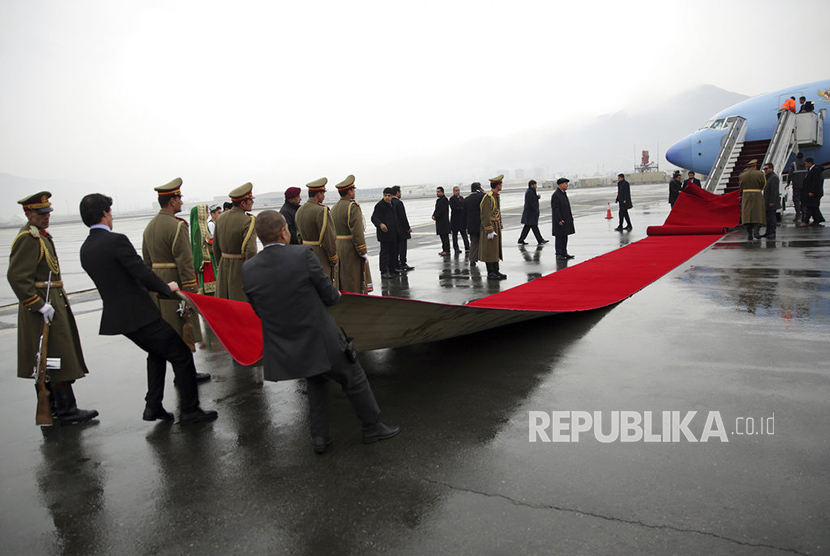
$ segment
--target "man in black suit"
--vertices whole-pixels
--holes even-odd
[[[618,192],[615,202],[619,204],[619,224],[615,231],[629,230],[630,231],[632,227],[628,210],[633,207],[632,203],[630,189],[630,185],[625,178],[623,172],[618,175]],[[624,220],[627,225],[624,229],[623,227]]]
[[[551,197],[552,219],[553,227],[552,232],[555,237],[555,251],[557,260],[567,260],[575,257],[569,254],[567,250],[568,236],[575,233],[574,221],[566,191],[570,180],[561,177],[557,181],[557,188]]]
[[[391,188],[393,195],[391,201],[395,211],[397,222],[397,226],[396,259],[393,263],[393,267],[400,272],[404,272],[416,269],[407,263],[407,242],[411,237],[412,230],[406,212],[403,201],[401,200],[402,194],[401,187],[396,185]]]
[[[802,197],[802,205],[804,213],[801,226],[821,226],[825,219],[820,210],[820,203],[823,196],[824,169],[822,165],[816,165],[812,157],[807,157],[805,161],[807,172],[803,182]],[[809,223],[812,218],[813,222]]]
[[[522,245],[526,244],[525,240],[531,230],[532,231],[539,245],[549,242],[543,238],[538,227],[540,212],[539,202],[540,196],[536,191],[537,183],[535,180],[530,180],[528,184],[528,188],[525,193],[525,198],[521,221],[524,226],[518,240],[518,244]]]
[[[480,229],[481,225],[480,218],[480,205],[484,195],[480,182],[474,182],[471,186],[471,194],[464,199],[463,204],[466,217],[466,221],[467,229],[470,241],[470,262],[471,266],[475,266],[479,259]]]
[[[682,190],[685,190],[688,185],[692,183],[699,187],[701,186],[700,180],[695,177],[695,171],[688,171],[688,179],[683,182]]]
[[[179,289],[175,281],[167,284],[147,267],[125,235],[112,232],[113,222],[111,211],[112,199],[102,194],[91,194],[84,197],[80,204],[81,219],[91,230],[80,251],[81,265],[96,284],[103,303],[99,335],[124,335],[148,354],[147,361],[148,388],[143,420],[174,420],[173,414],[166,411],[162,405],[167,360],[172,364],[180,397],[180,424],[184,425],[217,419],[217,411],[205,411],[200,408],[196,382],[196,370],[191,351],[175,330],[165,321],[149,295],[149,290],[168,297]]]
[[[393,195],[393,188],[384,188],[383,193],[383,199],[375,205],[371,220],[377,230],[377,238],[380,244],[379,263],[382,278],[387,279],[392,278],[400,272],[395,268],[397,255],[398,229],[396,210],[392,203]]]
[[[369,444],[395,436],[401,429],[387,426],[380,421],[380,410],[365,374],[351,346],[340,333],[327,308],[339,300],[340,294],[309,247],[289,245],[290,236],[283,216],[275,211],[264,211],[257,216],[255,229],[264,249],[242,266],[243,288],[254,310],[261,320],[264,346],[264,379],[272,381],[306,378],[312,439],[315,452],[322,454],[332,442],[329,432],[328,397],[328,382],[333,379],[342,386],[363,426],[363,442]]]

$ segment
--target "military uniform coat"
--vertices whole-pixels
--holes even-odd
[[[217,281],[216,297],[241,301],[247,301],[242,288],[242,282],[241,269],[244,262],[254,256],[257,250],[255,232],[254,234],[255,217],[248,214],[239,207],[235,206],[229,211],[223,212],[217,219],[213,245],[214,259],[218,262],[216,275]]]
[[[327,307],[335,304],[340,297],[330,278],[329,274],[309,247],[275,244],[266,248],[243,266],[244,289],[253,308],[262,321],[264,378],[270,381],[277,381],[315,376],[329,371],[342,356],[344,345],[341,341],[337,326]]]
[[[310,199],[298,209],[295,219],[298,238],[301,244],[311,246],[320,263],[337,287],[337,271],[338,258],[336,238],[337,234],[337,229],[332,219],[329,208],[313,199]]]
[[[49,300],[55,311],[51,325],[47,353],[48,358],[60,358],[61,369],[48,371],[49,380],[58,382],[80,379],[88,372],[83,355],[77,328],[71,308],[62,284],[58,259],[52,238],[48,231],[27,225],[22,228],[12,243],[7,276],[8,281],[19,301],[18,318],[18,360],[17,377],[31,378],[36,364],[40,338],[44,324],[43,315],[37,311],[44,306],[50,269],[53,284],[49,293]]]
[[[557,236],[567,236],[575,233],[574,219],[566,192],[558,188],[552,195],[551,199],[552,219],[552,235]],[[562,225],[558,224],[563,221]]]
[[[346,198],[341,198],[331,211],[331,217],[338,233],[336,237],[338,260],[339,290],[365,294],[364,283],[371,284],[371,279],[368,275],[364,277],[364,272],[368,272],[368,265],[363,257],[367,252],[365,237],[365,224],[360,206],[353,200]]]
[[[753,224],[766,225],[766,211],[764,203],[763,191],[766,181],[764,175],[760,170],[745,170],[739,177],[739,186],[741,193],[741,220],[743,224]]]
[[[198,283],[194,268],[190,232],[186,221],[175,216],[172,212],[163,209],[148,223],[143,235],[142,253],[144,264],[166,283],[175,281],[182,291],[198,293]],[[177,313],[180,303],[178,299],[159,298],[158,293],[152,292],[151,296],[165,321],[182,337],[185,320]],[[193,329],[193,340],[199,343],[202,339],[200,325],[196,311],[191,309],[189,321]]]
[[[479,259],[486,263],[496,263],[503,258],[502,249],[502,224],[500,212],[500,196],[490,192],[482,197],[480,208],[480,230]],[[488,239],[487,234],[494,231],[496,232],[496,236],[492,239]]]

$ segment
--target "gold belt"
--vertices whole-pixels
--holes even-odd
[[[764,190],[758,189],[746,189],[742,191],[745,192],[761,192]]]
[[[241,260],[244,258],[242,254],[233,254],[222,252],[221,255],[222,258],[226,258],[232,260]]]
[[[351,235],[338,235],[337,234],[336,239],[341,239],[346,240],[351,239],[354,237]]]
[[[50,286],[50,281],[35,281],[34,286],[37,289],[45,289]],[[51,287],[58,288],[62,288],[63,284],[62,280],[52,280],[51,283]]]
[[[317,241],[303,240],[304,245],[318,246],[322,245],[320,241]]]
[[[177,267],[176,263],[152,263],[152,269],[177,269]]]

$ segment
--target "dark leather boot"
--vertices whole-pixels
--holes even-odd
[[[71,425],[86,422],[100,415],[97,410],[84,410],[77,407],[75,398],[71,382],[51,383],[52,396],[55,402],[57,409],[56,416],[61,425]]]

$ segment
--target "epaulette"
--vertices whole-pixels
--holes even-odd
[[[32,237],[36,238],[40,238],[41,236],[40,229],[36,227],[38,226],[31,225],[29,228],[29,233]]]

